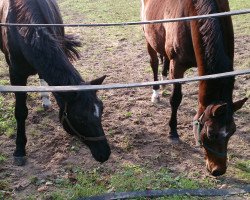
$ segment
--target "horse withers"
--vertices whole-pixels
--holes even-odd
[[[73,36],[64,34],[64,27],[33,27],[27,26],[5,27],[2,26],[0,30],[0,47],[4,54],[9,67],[10,79],[12,85],[26,86],[28,76],[38,73],[50,86],[100,84],[104,81],[105,76],[89,82],[85,82],[71,63],[71,59],[78,58],[79,54],[76,48],[81,44]],[[106,161],[110,155],[110,148],[104,133],[101,121],[103,109],[103,104],[97,96],[96,91],[81,91],[79,92],[71,92],[65,93],[55,92],[53,93],[60,109],[59,116],[61,122],[65,130],[69,133],[76,136],[86,144],[90,149],[93,156],[97,161],[102,162]],[[61,24],[63,23],[58,6],[55,0],[12,0],[10,1],[0,0],[0,13],[1,23],[38,24]],[[14,154],[14,159],[17,165],[24,165],[26,160],[25,158],[26,154],[25,146],[27,141],[25,129],[25,123],[28,113],[26,102],[27,96],[25,92],[18,92],[14,94],[16,99],[15,108],[15,116],[17,124],[16,147]]]
[[[188,68],[197,66],[199,76],[233,71],[234,43],[234,35],[231,17],[227,16],[222,18],[203,19],[190,21],[183,21],[171,23],[153,24],[148,24],[143,26],[144,31],[147,43],[147,49],[150,56],[150,63],[152,68],[155,82],[158,80],[158,54],[163,58],[163,76],[167,76],[169,70],[169,79],[183,78],[185,72]],[[233,116],[234,112],[241,108],[248,98],[233,102],[232,100],[234,84],[234,77],[223,78],[199,82],[199,100],[197,113],[194,118],[194,134],[197,145],[201,145],[204,149],[207,169],[212,175],[217,176],[225,174],[227,166],[227,145],[230,138],[236,130]],[[209,14],[221,12],[229,11],[229,4],[227,0],[184,0],[180,1],[172,0],[141,0],[142,5],[141,12],[142,20],[157,20],[167,18],[175,18]],[[172,140],[178,140],[179,136],[177,132],[177,111],[182,99],[181,84],[175,84],[170,98],[171,112],[171,116],[169,121],[170,131],[169,138]],[[152,101],[155,102],[159,100],[159,86],[154,86],[153,89]]]

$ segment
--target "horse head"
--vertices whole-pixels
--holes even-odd
[[[246,102],[247,98],[245,98],[233,103],[231,106],[226,103],[212,104],[208,106],[200,117],[197,122],[198,124],[198,131],[199,136],[195,138],[199,141],[197,141],[203,148],[205,152],[205,157],[207,170],[214,176],[218,176],[222,175],[226,172],[227,166],[227,147],[229,139],[233,135],[236,130],[236,126],[234,122],[233,113],[241,108],[245,102]]]
[[[89,147],[93,156],[97,161],[101,162],[105,162],[109,158],[110,154],[110,149],[109,145],[105,136],[104,130],[103,130],[101,121],[103,109],[103,104],[101,100],[97,96],[95,91],[82,91],[74,94],[70,101],[68,99],[64,102],[64,106],[61,107],[59,115],[60,120],[64,128],[69,134],[74,135],[80,139],[84,143]],[[105,76],[98,79],[89,82],[84,84],[98,85],[102,83],[105,78]]]

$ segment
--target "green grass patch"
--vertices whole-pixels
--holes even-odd
[[[171,95],[171,91],[170,90],[166,90],[166,89],[162,91],[162,96],[165,97]]]
[[[246,0],[231,0],[229,1],[231,10],[236,10],[245,9],[249,9],[250,7],[250,1]]]
[[[0,85],[10,85],[9,80],[3,79],[0,80]]]
[[[249,14],[245,14],[243,15],[233,16],[232,19],[233,19],[234,29],[236,34],[239,35],[249,35],[250,31],[249,20],[250,22],[250,16]],[[232,0],[228,2],[230,2],[230,6],[231,10],[235,10],[248,9],[250,8],[250,1],[248,0]]]
[[[60,0],[59,2],[60,6],[68,10],[63,16],[65,21],[70,21],[90,23],[108,23],[117,22],[136,21],[140,21],[140,1],[132,1],[120,0],[118,4],[116,0],[94,0],[96,1],[84,0],[79,1],[77,0]],[[248,35],[250,31],[249,22],[250,18],[248,13],[243,15],[233,16],[233,21],[236,34],[243,35]],[[121,27],[113,27],[105,28],[110,33],[116,34],[130,35],[130,40],[136,37],[141,36],[142,32],[140,26],[132,26],[133,29]],[[250,9],[250,0],[229,0],[231,10]],[[73,16],[68,15],[68,13],[73,14],[71,13],[76,13],[80,14],[81,18]],[[68,11],[70,10],[73,12]]]
[[[101,168],[86,172],[75,170],[75,174],[74,174],[76,182],[74,183],[68,179],[60,179],[62,180],[56,184],[59,190],[50,194],[52,199],[58,200],[65,199],[76,199],[80,197],[98,195],[105,193],[112,192],[119,192],[140,190],[155,189],[153,190],[162,189],[172,188],[185,189],[195,189],[200,188],[213,187],[214,185],[212,182],[208,181],[195,180],[187,178],[183,175],[175,177],[165,168],[155,171],[147,169],[138,165],[129,164],[125,164],[121,169],[114,172],[105,172],[105,170]],[[185,197],[172,197],[169,199],[182,199]]]
[[[0,155],[0,164],[1,164],[5,161],[7,160],[6,156],[5,156],[1,154]]]
[[[118,3],[117,0],[94,0],[96,1],[88,0],[60,0],[60,6],[69,8],[75,12],[82,13],[82,20],[86,21],[99,23],[110,22],[116,22],[140,20],[140,1],[132,1],[120,0]]]
[[[9,94],[5,96],[6,97],[0,96],[0,135],[3,134],[8,135],[6,136],[10,137],[14,134],[15,130],[15,124],[14,111],[13,100],[14,98],[12,94]]]
[[[235,167],[237,170],[237,175],[239,178],[246,179],[244,180],[250,181],[250,160],[246,160],[248,161],[238,161],[235,166]]]
[[[67,8],[67,10],[62,9],[64,21],[73,23],[110,23],[115,22],[136,21],[140,21],[140,1],[134,1],[120,0],[119,3],[115,0],[94,0],[96,1],[84,0],[79,1],[77,0],[60,0],[58,5],[62,8]],[[137,41],[143,39],[142,26],[128,26],[124,27],[120,26],[118,27],[104,27],[84,28],[84,34],[87,35],[89,41],[101,40],[102,38],[106,40],[106,44],[108,44],[107,51],[111,51],[112,49],[116,48],[116,44],[113,44],[118,40],[122,40],[125,38],[130,38],[128,42],[133,42],[137,45]]]
[[[124,169],[122,172],[118,172],[116,175],[111,178],[111,184],[110,182],[111,187],[116,189],[115,190],[118,192],[126,191],[141,190],[150,189],[173,188],[184,188],[195,189],[199,188],[199,183],[193,180],[189,179],[186,178],[182,176],[174,177],[169,173],[167,169],[162,169],[158,171],[155,172],[151,171],[151,172],[139,166],[133,165],[125,165]]]
[[[129,111],[124,114],[126,118],[128,118],[132,117],[132,115],[133,113]]]

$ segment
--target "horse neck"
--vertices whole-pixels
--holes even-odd
[[[48,84],[52,86],[75,85],[79,85],[84,82],[77,70],[73,66],[67,56],[64,49],[65,40],[64,33],[64,29],[56,27],[16,27],[9,30],[9,34],[13,37],[16,37],[12,39],[20,42],[14,44],[15,49],[20,49],[21,58],[38,72],[39,76],[43,78]],[[8,16],[8,22],[13,23],[36,23],[40,24],[53,23],[63,23],[58,9],[55,3],[57,1],[49,0],[42,1],[36,0],[27,2],[25,1],[18,1],[12,0],[10,5],[12,9]],[[67,98],[73,94],[71,93],[65,93],[63,96]]]
[[[66,41],[63,28],[59,27],[16,27],[9,30],[9,35],[14,36],[13,40],[18,40],[19,42],[15,44],[15,48],[20,49],[22,55],[29,65],[34,68],[43,79],[50,85],[58,86],[67,85],[79,85],[83,80],[77,70],[74,68],[65,52],[65,43]],[[25,2],[25,1],[12,0],[10,5],[12,10],[8,15],[8,23],[33,23],[44,24],[63,23],[55,0],[47,0],[41,1],[37,0]]]
[[[56,86],[73,85],[79,85],[84,81],[78,72],[73,66],[66,56],[63,52],[57,54],[57,52],[53,52],[49,55],[54,55],[50,60],[43,62],[43,60],[47,58],[44,55],[45,58],[41,60],[42,65],[36,67],[39,75],[50,85]]]
[[[56,86],[80,85],[84,83],[84,81],[79,73],[74,67],[71,63],[63,50],[59,48],[60,47],[54,49],[49,46],[47,46],[47,44],[44,40],[41,48],[40,51],[36,52],[36,56],[33,57],[34,61],[33,67],[34,66],[35,66],[38,73],[49,85]],[[76,96],[76,92],[71,92],[67,93],[56,93],[63,97],[64,100],[69,101],[73,98],[72,97]],[[47,52],[44,54],[45,53],[39,54],[41,52]],[[58,103],[59,105],[58,99],[59,98],[56,98]]]
[[[199,75],[204,75],[220,73],[231,71],[233,70],[233,32],[232,27],[226,27],[225,21],[221,21],[217,18],[213,19],[204,19],[197,21],[192,21],[191,24],[192,36],[194,49],[198,68]],[[231,103],[232,101],[232,93],[234,85],[234,78],[229,78],[217,79],[209,81],[201,81],[199,85],[199,100],[204,110],[209,104],[216,102],[220,102],[221,101]],[[193,9],[191,13],[193,15],[201,15],[220,12],[217,2],[219,3],[219,0],[200,0],[193,4]],[[226,23],[230,24],[231,19],[227,18]]]

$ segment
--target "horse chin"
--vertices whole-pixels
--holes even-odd
[[[107,141],[96,141],[94,142],[89,142],[85,144],[89,147],[89,148],[94,159],[99,162],[102,163],[103,163],[109,159],[111,152],[110,147]]]

